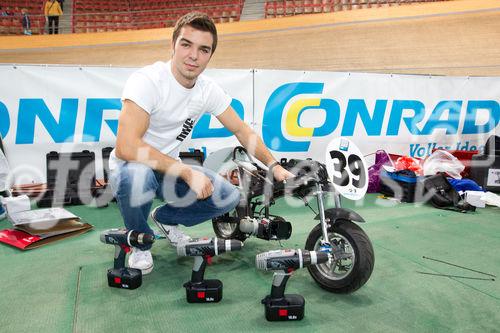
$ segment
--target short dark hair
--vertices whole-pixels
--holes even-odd
[[[195,29],[203,31],[210,32],[213,38],[212,49],[212,54],[214,53],[217,45],[217,32],[216,27],[214,22],[207,14],[195,11],[190,13],[186,14],[178,19],[173,30],[172,41],[174,45],[179,35],[182,28],[187,25]]]

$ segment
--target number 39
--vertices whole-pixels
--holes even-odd
[[[349,174],[346,169],[346,166],[348,166],[349,170],[354,177],[352,177],[352,185],[357,188],[363,188],[366,183],[366,175],[364,166],[362,161],[360,157],[354,154],[349,155],[346,162],[346,158],[343,153],[339,151],[334,150],[329,152],[331,158],[333,163],[334,171],[335,171],[332,176],[334,184],[338,185],[343,187],[349,185],[351,178]],[[340,173],[340,177],[338,176]]]

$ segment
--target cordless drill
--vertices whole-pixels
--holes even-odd
[[[299,320],[303,319],[305,301],[301,295],[293,294],[284,294],[287,281],[294,270],[312,265],[324,263],[329,260],[330,254],[325,252],[289,249],[283,250],[270,251],[256,255],[256,268],[267,271],[275,271],[271,290],[271,294],[266,296],[261,303],[265,305],[265,316],[268,321],[278,321]]]
[[[142,245],[154,244],[154,235],[139,232],[134,230],[118,229],[109,229],[101,233],[100,238],[101,241],[106,244],[110,244],[115,246],[114,265],[113,269],[108,269],[107,278],[108,276],[108,285],[111,287],[129,289],[137,289],[142,283],[142,274],[141,270],[132,268],[125,267],[125,258],[127,253],[130,252],[130,247],[136,247]]]
[[[219,302],[222,298],[222,290],[223,286],[221,281],[216,279],[204,280],[204,274],[207,263],[211,263],[211,258],[222,253],[231,251],[240,250],[243,246],[243,242],[236,240],[226,240],[215,238],[205,238],[195,239],[177,244],[177,252],[179,256],[195,256],[194,266],[192,271],[191,280],[182,285],[186,288],[186,294],[187,302],[194,303]]]

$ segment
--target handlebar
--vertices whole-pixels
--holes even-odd
[[[330,191],[330,184],[326,170],[326,167],[320,163],[309,159],[307,160],[297,160],[293,159],[289,160],[282,158],[279,164],[289,171],[293,170],[296,171],[296,177],[282,181],[274,181],[272,169],[278,164],[271,165],[268,170],[266,170],[258,165],[253,158],[244,147],[238,146],[234,148],[232,155],[233,160],[240,170],[252,175],[252,176],[264,181],[264,184],[272,185],[276,188],[284,188],[287,183],[291,183],[293,188],[304,188],[315,187],[318,183],[322,185],[325,191]],[[248,162],[237,158],[238,153],[242,154],[248,157]]]

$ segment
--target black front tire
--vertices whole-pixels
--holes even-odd
[[[328,231],[328,236],[332,246],[336,246],[344,249],[346,258],[318,265],[308,267],[309,272],[315,281],[324,289],[334,293],[352,293],[364,285],[370,277],[374,267],[374,251],[371,243],[367,235],[361,228],[351,221],[347,220],[337,220],[333,226],[329,226]],[[305,249],[310,251],[319,250],[320,242],[323,237],[321,224],[317,224],[310,233],[306,242]]]

